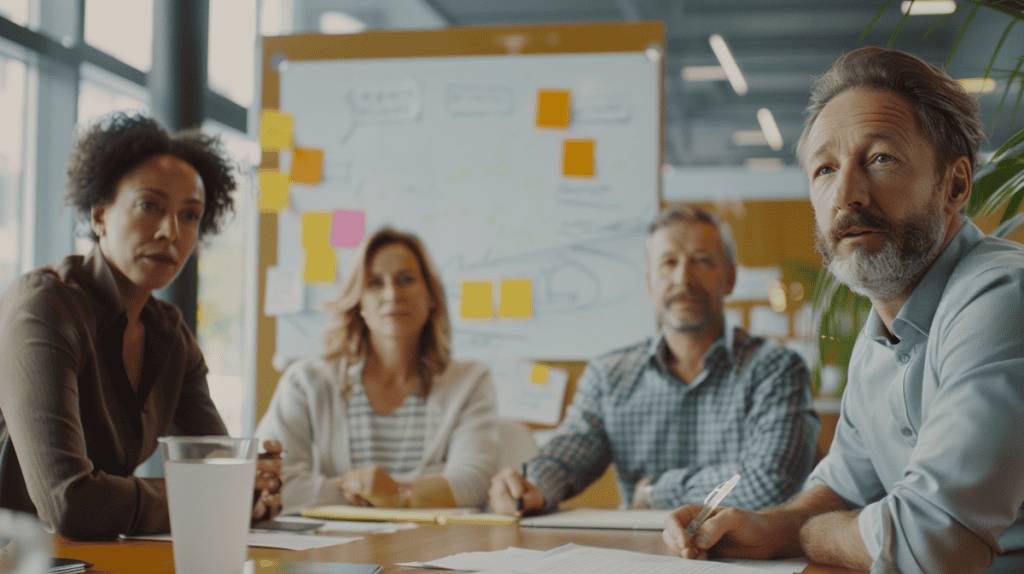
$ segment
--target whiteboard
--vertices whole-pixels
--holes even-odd
[[[279,111],[293,115],[295,147],[323,149],[323,178],[318,186],[291,185],[290,207],[278,213],[277,264],[295,265],[302,261],[301,214],[310,211],[365,211],[367,235],[385,224],[420,235],[442,275],[452,324],[454,356],[461,358],[534,358],[579,361],[641,339],[655,331],[655,319],[643,282],[645,231],[658,206],[661,105],[660,86],[661,62],[640,52],[538,55],[433,57],[290,61],[281,66]],[[337,248],[337,284],[305,286],[302,311],[277,316],[275,363],[318,352],[325,317],[320,303],[335,296],[355,249]],[[460,317],[460,285],[467,280],[499,281],[525,277],[532,281],[533,317],[528,319],[465,320]],[[572,120],[566,129],[536,128],[537,92],[545,88],[571,91]],[[562,175],[562,146],[565,139],[595,140],[595,177],[567,177]]]

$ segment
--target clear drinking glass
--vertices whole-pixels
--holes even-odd
[[[176,574],[241,574],[247,555],[247,539],[251,514],[258,444],[257,438],[201,437],[159,437],[163,452]]]
[[[37,518],[31,515],[0,508],[0,574],[43,574],[48,571],[53,550],[51,537]]]

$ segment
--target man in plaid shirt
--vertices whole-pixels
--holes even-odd
[[[736,247],[727,224],[698,206],[682,205],[664,209],[651,223],[647,241],[648,265],[645,275],[649,295],[658,312],[662,332],[640,343],[599,356],[590,363],[580,379],[577,392],[559,429],[537,456],[525,465],[525,477],[515,469],[504,469],[491,480],[490,505],[497,512],[514,515],[554,510],[561,501],[582,491],[614,463],[624,507],[670,509],[686,503],[701,503],[710,491],[737,473],[743,478],[725,501],[732,506],[757,509],[780,503],[798,491],[810,470],[820,422],[811,408],[809,373],[797,353],[724,324],[724,298],[732,291],[736,276]]]

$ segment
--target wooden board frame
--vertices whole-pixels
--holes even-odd
[[[664,73],[665,31],[663,22],[646,22],[479,27],[461,27],[433,30],[401,31],[378,31],[347,35],[306,34],[263,38],[261,61],[261,109],[278,109],[280,101],[280,66],[283,62],[381,58],[410,58],[421,57],[517,55],[637,52],[656,49],[662,68],[658,85],[660,116],[658,140],[660,158],[664,156]],[[263,303],[267,268],[277,264],[278,219],[276,213],[261,213],[259,217],[259,238],[257,284],[256,388],[256,422],[266,410],[280,375],[272,363],[276,342],[276,318],[263,315]],[[263,151],[261,168],[276,168],[278,164],[277,152]],[[570,372],[582,371],[579,362],[545,362],[552,365],[572,366]],[[661,174],[657,178],[657,205],[661,205]]]

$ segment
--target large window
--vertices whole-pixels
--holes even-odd
[[[244,384],[249,373],[245,366],[248,339],[246,335],[254,326],[246,324],[245,307],[247,292],[243,278],[252,275],[247,266],[255,264],[248,252],[255,219],[254,189],[252,183],[253,168],[259,161],[259,148],[243,134],[217,122],[207,121],[202,128],[205,133],[219,135],[229,156],[238,164],[237,181],[238,187],[234,195],[234,214],[215,236],[209,236],[199,248],[199,297],[198,338],[210,372],[208,380],[213,399],[230,433],[236,435],[252,432],[244,411],[251,406],[252,386]]]
[[[29,0],[2,0],[0,3],[0,16],[4,17],[21,26],[28,27],[29,24],[30,4]]]
[[[0,293],[20,273],[22,237],[21,219],[24,170],[24,144],[27,127],[26,122],[27,67],[25,63],[0,51],[0,126],[5,126],[0,131]],[[6,47],[0,40],[0,48]]]
[[[148,92],[142,87],[92,65],[83,64],[79,90],[77,124],[80,128],[87,125],[107,114],[115,111],[136,112],[145,114],[149,112],[149,101]]]
[[[113,111],[137,112],[145,114],[149,112],[148,94],[142,87],[127,81],[95,66],[84,64],[81,71],[77,115],[77,127],[83,128]],[[75,253],[86,254],[93,248],[93,241],[80,231],[75,238]]]
[[[210,2],[209,25],[208,80],[210,89],[223,95],[238,104],[247,107],[253,103],[254,86],[257,16],[256,2],[237,2],[216,1]]]
[[[109,54],[139,70],[148,71],[152,68],[153,24],[153,0],[85,0],[85,26],[84,31],[86,43]]]

